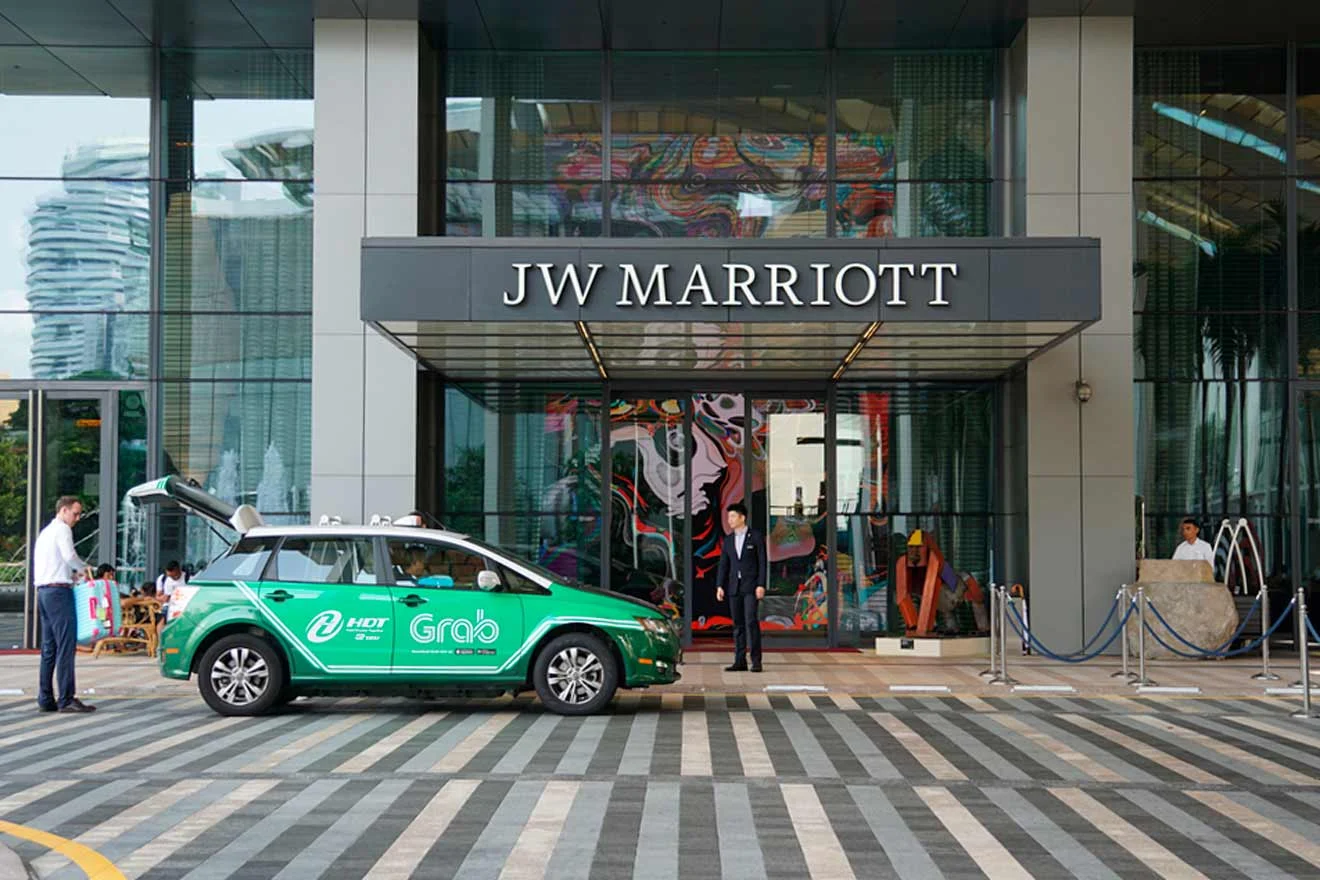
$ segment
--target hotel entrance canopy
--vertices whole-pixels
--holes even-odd
[[[815,380],[979,380],[1001,376],[1100,319],[1100,247],[1098,239],[998,239],[869,241],[630,240],[431,238],[367,238],[362,245],[361,317],[433,370],[456,380],[513,379],[679,381],[721,378]]]

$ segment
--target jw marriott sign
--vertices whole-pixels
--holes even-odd
[[[367,321],[582,322],[637,322],[641,321],[786,323],[921,322],[961,323],[1007,321],[1089,322],[1100,318],[1100,243],[1094,239],[930,239],[910,240],[790,239],[775,242],[716,239],[489,239],[436,237],[364,240],[362,253],[362,318]]]
[[[604,263],[569,264],[512,262],[517,286],[503,291],[503,305],[516,308],[525,305],[531,297],[544,297],[554,308],[564,304],[586,308],[593,297],[610,296],[617,308],[748,307],[829,307],[835,304],[858,308],[871,305],[879,294],[889,308],[909,305],[903,280],[930,277],[934,286],[927,285],[925,305],[936,308],[950,306],[948,281],[958,277],[959,267],[955,262],[890,263],[811,263],[805,273],[789,263],[719,263],[709,267],[699,262],[681,271],[664,262],[652,263],[639,270],[635,263],[616,263],[608,273]],[[603,290],[602,275],[618,279],[613,288]]]

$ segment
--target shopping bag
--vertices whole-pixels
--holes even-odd
[[[81,645],[89,645],[99,640],[114,635],[120,629],[121,617],[117,585],[108,578],[81,582],[74,587],[77,643]]]

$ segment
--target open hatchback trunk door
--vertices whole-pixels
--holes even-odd
[[[236,531],[242,535],[252,528],[265,525],[259,514],[251,505],[240,505],[236,507],[175,476],[168,476],[160,479],[141,484],[129,490],[128,495],[140,504],[158,504],[182,508],[215,524]]]

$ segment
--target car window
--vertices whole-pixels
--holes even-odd
[[[272,579],[285,582],[341,584],[377,584],[377,579],[374,561],[373,542],[367,538],[358,539],[303,537],[287,537],[276,554],[275,569]]]
[[[195,577],[199,580],[230,580],[259,579],[277,539],[272,537],[262,538],[245,537],[240,540],[224,555],[214,561]]]
[[[391,540],[387,544],[395,585],[464,590],[478,590],[478,575],[488,568],[485,558],[460,548],[429,541]]]
[[[548,591],[528,577],[504,565],[496,564],[494,566],[501,579],[501,583],[505,591],[522,594],[546,594]]]

